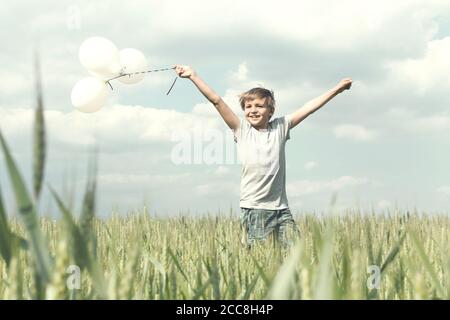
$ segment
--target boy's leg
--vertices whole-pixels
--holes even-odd
[[[266,239],[269,234],[276,229],[277,225],[277,211],[273,210],[255,209],[245,208],[241,208],[241,225],[245,235],[247,239],[246,243],[249,248],[254,244],[256,240],[261,240]]]
[[[251,209],[245,208],[241,208],[241,213],[240,218],[242,235],[241,240],[241,244],[245,246],[249,249],[253,246],[254,242],[254,236],[252,232],[250,232],[250,224],[249,220],[251,211]]]
[[[294,239],[300,236],[300,233],[298,228],[289,209],[284,209],[279,211],[278,217],[277,234],[277,238],[280,243],[285,249],[292,245],[294,241]]]

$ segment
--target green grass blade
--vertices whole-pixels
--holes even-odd
[[[80,223],[81,231],[91,246],[95,240],[94,238],[93,225],[93,220],[95,215],[96,193],[96,177],[97,173],[96,160],[96,154],[95,152],[94,157],[89,167],[88,174],[88,180],[84,197],[82,210],[80,218]]]
[[[205,258],[203,261],[209,276],[213,294],[213,299],[218,300],[220,300],[220,281],[217,264],[215,257],[213,257],[211,263],[208,262],[208,259]]]
[[[253,279],[250,283],[246,288],[241,297],[242,300],[247,300],[251,297],[250,296],[254,290],[259,279],[259,275],[257,274],[256,274]]]
[[[342,273],[341,280],[339,286],[339,294],[340,298],[346,297],[349,293],[348,291],[349,285],[351,281],[351,277],[350,256],[350,252],[349,245],[346,240],[344,243],[342,258]]]
[[[279,269],[272,283],[268,293],[267,299],[277,300],[292,299],[293,286],[296,285],[295,280],[296,269],[302,253],[302,247],[301,242],[298,242],[291,250],[289,255]]]
[[[42,89],[42,85],[40,69],[40,65],[38,57],[36,55],[35,62],[36,90],[36,102],[37,104],[35,112],[35,116],[33,140],[33,186],[34,196],[37,202],[41,191],[44,174],[45,160],[46,153],[45,132],[45,127],[43,105]]]
[[[196,290],[192,298],[192,300],[197,300],[201,297],[203,296],[204,297],[205,292],[209,286],[212,282],[212,280],[211,278],[207,278],[209,279],[204,283],[197,289]]]
[[[367,248],[369,263],[369,265],[374,264],[376,263],[374,259],[373,248],[372,238],[370,228],[371,227],[369,221],[371,221],[367,218],[365,219],[367,219],[365,223],[365,230],[366,236]]]
[[[404,241],[406,236],[406,232],[402,231],[400,234],[398,239],[396,243],[391,249],[388,255],[385,260],[382,264],[380,268],[380,276],[382,276],[387,267],[394,261]],[[368,299],[372,299],[376,298],[378,294],[378,290],[374,289],[367,293],[367,295]]]
[[[264,282],[267,287],[271,286],[270,285],[270,281],[268,277],[264,271],[264,270],[258,262],[256,258],[255,258],[253,254],[252,253],[251,257],[253,261],[254,262],[258,272],[261,278]]]
[[[9,228],[5,209],[4,208],[1,192],[0,189],[0,254],[3,258],[8,266],[10,262],[12,254],[12,247],[11,232]]]
[[[184,279],[185,279],[189,286],[191,286],[190,282],[188,277],[181,266],[177,258],[170,248],[169,246],[167,249],[167,251],[168,253],[174,263],[176,267],[182,275]]]
[[[51,193],[55,199],[71,234],[75,260],[80,268],[87,268],[91,276],[94,283],[95,289],[100,298],[107,298],[107,289],[105,284],[105,280],[101,272],[97,263],[89,249],[88,245],[80,229],[76,224],[70,211],[64,204],[56,192],[50,187],[49,188]]]
[[[41,232],[39,225],[38,216],[35,209],[20,173],[5,141],[0,131],[0,142],[3,150],[10,179],[14,192],[17,206],[19,210],[19,213],[29,237],[29,242],[31,250],[39,276],[43,283],[47,283],[49,280],[52,267],[52,263],[46,242]]]
[[[64,204],[59,196],[54,189],[50,186],[49,185],[49,189],[51,193],[55,199],[60,210],[63,216],[63,218],[68,225],[69,228],[75,228],[76,226],[76,224],[74,220],[72,215],[69,210]]]
[[[424,266],[431,278],[434,286],[435,288],[438,292],[441,298],[445,299],[446,297],[445,289],[444,288],[440,282],[436,273],[429,259],[426,254],[424,249],[421,243],[413,232],[412,231],[409,235],[415,247]]]
[[[406,235],[407,234],[403,231],[400,235],[398,240],[389,253],[382,265],[380,269],[381,275],[387,267],[391,262],[393,262],[399,251],[401,246],[404,241]]]
[[[332,265],[333,235],[333,230],[332,221],[328,221],[326,226],[324,238],[320,254],[318,276],[316,280],[316,286],[314,294],[314,299],[322,300],[325,299],[331,299],[333,294],[333,279],[331,269]]]

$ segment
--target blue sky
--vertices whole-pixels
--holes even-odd
[[[220,133],[224,145],[232,139],[231,133],[213,108],[188,80],[179,78],[170,96],[164,95],[176,75],[170,72],[149,75],[139,84],[128,86],[116,82],[106,105],[96,114],[81,114],[70,105],[70,93],[76,81],[89,75],[79,62],[78,49],[83,41],[92,36],[103,36],[114,42],[118,48],[136,48],[144,53],[152,69],[178,64],[191,65],[208,84],[241,116],[237,95],[254,86],[261,85],[274,90],[277,103],[276,117],[292,112],[311,99],[330,89],[343,78],[350,77],[354,80],[352,89],[337,97],[292,130],[287,147],[287,190],[290,206],[294,212],[327,210],[332,194],[337,191],[339,208],[412,209],[429,212],[450,211],[450,97],[450,3],[445,1],[380,1],[373,3],[358,1],[178,1],[62,1],[58,2],[42,1],[37,6],[21,0],[2,6],[0,10],[3,27],[0,32],[4,45],[0,53],[0,125],[27,180],[31,175],[31,136],[33,99],[32,52],[34,47],[39,46],[42,59],[49,146],[46,180],[68,198],[73,193],[76,200],[82,195],[90,148],[99,145],[99,214],[106,217],[113,209],[124,213],[147,206],[148,210],[162,215],[183,212],[224,212],[238,208],[240,168],[239,163],[175,164],[170,156],[178,142],[172,140],[175,132],[194,138],[197,129],[203,133],[200,144],[207,148],[208,132]],[[11,191],[3,167],[0,178],[4,198],[11,199]],[[51,211],[55,208],[45,191],[41,209]]]

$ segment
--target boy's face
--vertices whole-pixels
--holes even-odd
[[[257,129],[263,129],[267,128],[267,125],[272,114],[271,110],[265,106],[265,102],[266,98],[253,98],[255,99],[245,101],[244,105],[244,109],[245,117],[250,124]]]

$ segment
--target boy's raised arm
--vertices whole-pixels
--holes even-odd
[[[199,90],[216,108],[223,119],[229,127],[233,130],[237,130],[240,124],[240,120],[228,105],[224,102],[222,98],[213,91],[195,72],[190,66],[185,66],[175,65],[175,71],[177,75],[183,78],[188,78],[196,85]]]
[[[299,124],[302,121],[311,114],[315,112],[337,95],[345,90],[350,89],[352,82],[351,78],[347,78],[340,81],[338,85],[337,85],[332,89],[328,91],[322,95],[311,100],[289,116],[290,118],[290,128],[292,128]]]

